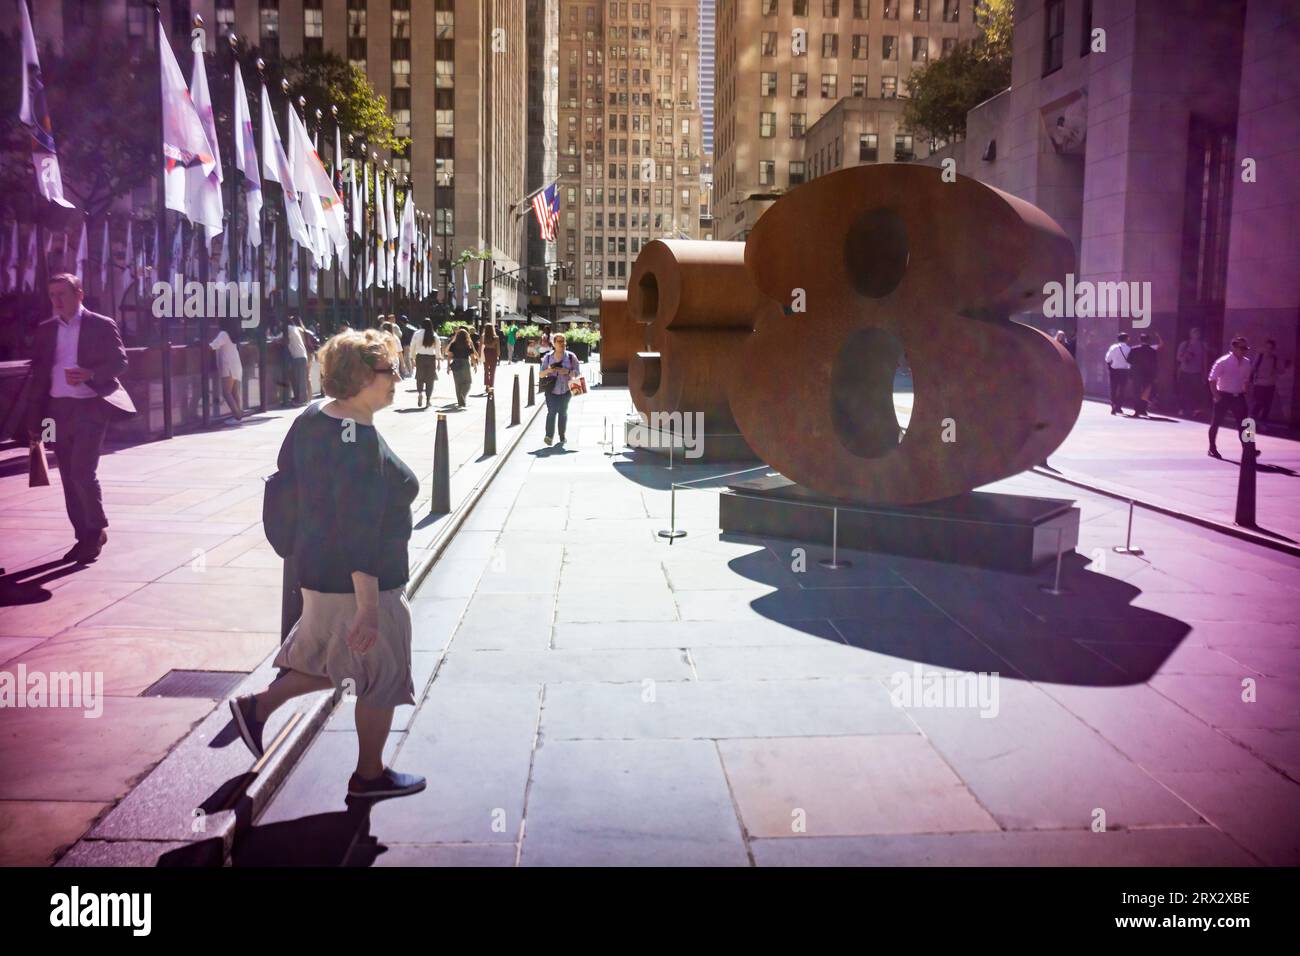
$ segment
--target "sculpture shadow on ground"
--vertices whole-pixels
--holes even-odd
[[[760,476],[773,471],[770,467],[754,460],[727,461],[700,463],[689,459],[675,458],[670,469],[668,455],[648,450],[624,448],[615,458],[613,464],[617,473],[647,489],[667,491],[675,484],[690,483],[690,488],[721,490],[738,480]]]
[[[729,567],[746,578],[778,589],[753,599],[749,605],[756,614],[825,639],[828,621],[837,641],[892,660],[880,662],[889,672],[909,670],[912,665],[969,672],[997,673],[1012,679],[1085,686],[1121,686],[1144,682],[1154,675],[1191,629],[1187,623],[1159,612],[1132,606],[1141,590],[1121,580],[1087,570],[1088,560],[1072,551],[1062,559],[1062,595],[1046,594],[1041,587],[1053,585],[1054,566],[1050,564],[1033,574],[1019,574],[869,552],[839,550],[839,558],[850,565],[837,571],[821,567],[817,560],[831,555],[829,546],[805,541],[766,538],[763,549],[729,560]],[[722,534],[723,541],[757,543],[751,536]]]
[[[283,821],[254,826],[237,835],[232,848],[230,864],[234,867],[291,866],[341,866],[348,860],[354,843],[368,841],[370,828],[370,811],[374,801],[348,798],[342,811],[314,814]]]

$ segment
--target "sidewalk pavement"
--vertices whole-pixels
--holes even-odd
[[[154,767],[184,735],[223,699],[140,696],[172,669],[229,672],[232,680],[252,671],[279,645],[282,564],[261,531],[262,478],[274,471],[278,449],[298,409],[282,409],[160,442],[107,448],[99,470],[110,525],[108,542],[98,562],[81,568],[59,561],[73,540],[52,455],[50,487],[28,489],[26,469],[0,477],[0,565],[9,572],[0,579],[0,670],[53,673],[74,671],[103,674],[103,716],[89,720],[80,708],[0,708],[0,865],[50,864]],[[395,404],[375,419],[386,440],[419,476],[422,492],[415,505],[417,527],[411,542],[412,568],[438,532],[439,521],[427,521],[436,420],[440,406],[455,404],[451,378],[444,370],[438,381],[432,410],[416,410],[413,378],[399,385]],[[482,478],[492,461],[481,461],[485,401],[480,373],[466,410],[447,409],[453,509]],[[496,411],[499,446],[506,438],[513,374],[521,373],[521,407],[526,405],[527,367],[518,363],[498,366]]]
[[[1086,399],[1074,429],[1060,448],[1049,457],[1049,466],[1066,476],[1169,509],[1230,525],[1234,523],[1241,446],[1233,426],[1222,427],[1217,441],[1224,460],[1208,458],[1208,424],[1153,413],[1151,419],[1111,416],[1108,403]],[[1300,543],[1300,441],[1260,433],[1257,443],[1257,522],[1261,530]],[[911,412],[911,394],[895,395],[898,414],[903,422]]]
[[[1134,533],[1146,556],[1121,556],[1126,505],[1030,472],[990,487],[1002,492],[1078,500],[1082,519],[1079,551],[1065,556],[1061,597],[1041,592],[1053,569],[1021,575],[843,550],[852,567],[832,572],[815,563],[830,549],[796,542],[719,534],[716,488],[677,492],[676,520],[689,534],[670,545],[656,533],[668,525],[670,484],[728,471],[639,452],[609,458],[598,445],[604,420],[619,422],[630,405],[625,389],[601,389],[573,401],[569,449],[544,449],[536,420],[412,602],[421,672],[416,708],[399,708],[388,752],[395,768],[429,778],[425,792],[367,807],[343,799],[355,755],[352,716],[346,698],[258,822],[235,843],[234,865],[893,865],[1296,865],[1300,854],[1300,560],[1165,515],[1144,513]],[[944,678],[984,673],[982,706],[928,693],[955,688]],[[912,701],[894,698],[899,673],[923,684]],[[1124,421],[1136,431],[1165,425]]]

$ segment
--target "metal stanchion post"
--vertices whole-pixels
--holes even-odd
[[[431,514],[445,514],[450,513],[449,458],[447,415],[440,413],[437,417],[434,458]]]
[[[497,455],[494,392],[494,388],[488,388],[485,413],[484,456],[492,456]]]
[[[1117,553],[1138,556],[1145,554],[1141,547],[1135,548],[1131,544],[1134,505],[1134,501],[1130,498],[1129,507],[1126,540],[1125,546],[1116,546],[1112,549]]]
[[[822,566],[834,570],[850,567],[852,562],[838,560],[837,546],[838,544],[838,508],[833,508],[832,545],[832,556],[828,559],[821,559],[818,563]]]
[[[673,483],[670,489],[670,528],[658,531],[658,536],[669,539],[670,543],[674,539],[686,536],[686,531],[677,529],[675,525],[675,495],[677,484]]]
[[[520,389],[520,380],[517,372],[514,376],[512,397],[511,416],[510,426],[515,426],[521,424]]]
[[[527,407],[533,407],[536,402],[536,392],[535,371],[534,367],[530,364],[529,369],[528,390]]]
[[[1054,582],[1052,586],[1040,585],[1040,591],[1051,595],[1058,596],[1070,593],[1069,591],[1060,587],[1060,583],[1062,562],[1062,552],[1063,528],[1058,527],[1056,560]]]
[[[1241,527],[1256,528],[1256,446],[1253,438],[1241,442],[1241,463],[1239,467],[1239,476],[1234,523]]]

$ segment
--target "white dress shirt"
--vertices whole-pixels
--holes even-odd
[[[1129,356],[1132,350],[1127,343],[1115,342],[1108,350],[1105,356],[1105,363],[1111,368],[1117,370],[1125,370],[1130,369]]]
[[[55,398],[72,398],[85,399],[97,397],[97,393],[87,384],[70,385],[65,376],[65,369],[78,366],[77,358],[78,346],[82,325],[84,306],[79,308],[72,319],[65,321],[61,318],[56,318],[56,340],[49,395]]]
[[[302,331],[300,327],[294,324],[290,323],[287,328],[286,333],[286,341],[289,354],[293,358],[307,358],[307,353]]]
[[[1252,364],[1249,358],[1239,357],[1230,352],[1215,361],[1207,379],[1221,393],[1238,395],[1246,393],[1251,371]]]

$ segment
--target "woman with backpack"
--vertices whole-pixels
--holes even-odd
[[[411,665],[411,610],[404,591],[409,577],[408,546],[412,531],[411,505],[419,491],[418,479],[385,442],[374,426],[374,413],[392,404],[399,375],[399,348],[386,333],[368,330],[343,332],[328,340],[320,351],[323,390],[333,401],[311,406],[295,420],[280,450],[277,473],[268,484],[265,514],[267,533],[278,553],[295,559],[304,607],[273,662],[283,673],[260,693],[231,700],[230,707],[243,740],[257,759],[262,757],[264,724],[278,707],[296,696],[343,686],[356,694],[357,766],[347,786],[350,798],[398,797],[425,789],[425,778],[385,768],[382,755],[396,706],[415,704]]]
[[[442,352],[440,339],[433,327],[431,319],[426,318],[421,322],[422,330],[415,335],[410,344],[410,352],[415,368],[417,391],[417,406],[426,409],[431,405],[433,389],[436,381],[439,359]]]
[[[580,374],[580,367],[576,355],[566,349],[566,340],[564,334],[556,334],[553,338],[553,349],[541,357],[540,387],[544,388],[547,411],[544,442],[549,447],[552,443],[558,421],[558,443],[563,446],[566,441],[567,409],[572,396],[570,385]]]

